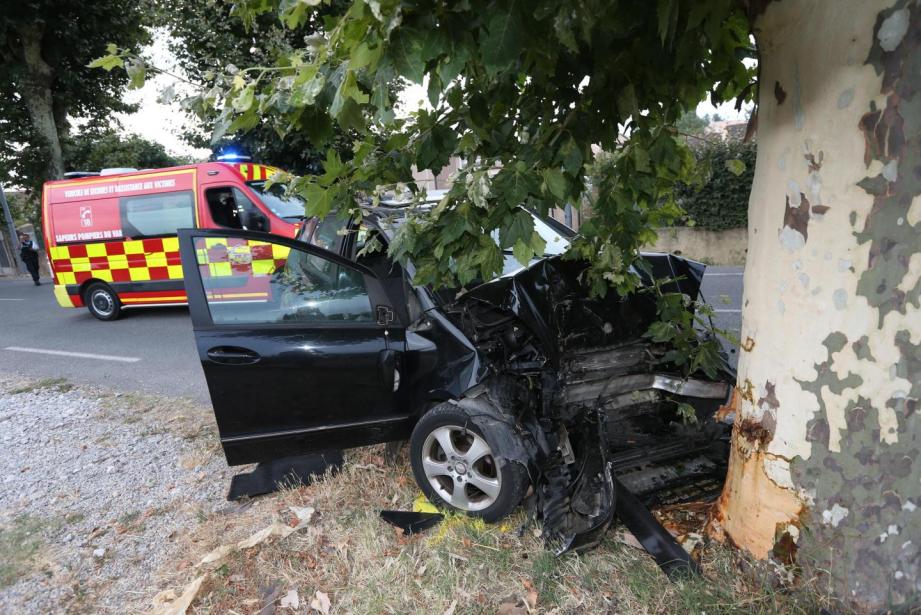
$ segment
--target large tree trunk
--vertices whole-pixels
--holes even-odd
[[[44,28],[42,22],[35,22],[26,26],[20,27],[18,31],[22,42],[22,55],[27,74],[24,86],[24,100],[30,116],[34,130],[43,141],[43,146],[47,148],[48,162],[47,179],[59,179],[63,177],[64,170],[62,152],[55,113],[52,86],[54,77],[52,69],[43,58],[42,51]]]
[[[916,0],[785,0],[770,2],[754,24],[762,62],[757,164],[749,214],[749,255],[746,271],[738,387],[732,403],[737,411],[729,475],[715,519],[716,529],[757,556],[797,562],[808,575],[827,581],[835,595],[859,608],[873,609],[921,595],[921,256],[921,4]]]

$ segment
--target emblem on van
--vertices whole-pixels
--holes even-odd
[[[92,227],[93,223],[92,214],[92,206],[81,206],[79,210],[80,222],[80,226],[85,228]]]

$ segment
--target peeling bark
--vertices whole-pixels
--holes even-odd
[[[791,105],[775,89],[762,88],[759,104],[759,150],[749,216],[749,257],[745,278],[742,337],[752,341],[740,358],[737,394],[733,399],[737,419],[727,482],[712,523],[713,532],[756,554],[793,566],[853,608],[868,610],[904,606],[921,597],[921,417],[921,161],[921,4],[915,0],[887,0],[886,7],[857,0],[818,3],[805,0],[769,3],[756,22],[763,83],[792,84]],[[766,383],[753,396],[751,383]]]

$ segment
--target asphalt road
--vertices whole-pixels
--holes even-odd
[[[54,299],[49,280],[37,287],[29,280],[0,280],[0,372],[39,377],[64,377],[72,382],[102,385],[116,390],[139,391],[186,397],[208,402],[208,394],[194,342],[187,309],[183,307],[143,308],[125,310],[121,319],[113,322],[102,322],[92,317],[86,309],[62,309]],[[715,326],[739,333],[741,319],[742,267],[710,267],[705,277],[702,291],[715,310]],[[734,365],[737,354],[733,352],[730,356]]]
[[[121,319],[111,322],[98,321],[85,309],[65,309],[58,306],[53,296],[50,281],[36,287],[30,280],[0,281],[0,372],[42,377],[64,377],[72,382],[97,384],[124,391],[142,391],[208,400],[207,389],[195,346],[187,307],[138,308],[125,310]],[[10,347],[47,351],[103,355],[99,358],[45,354],[32,351],[10,350]]]

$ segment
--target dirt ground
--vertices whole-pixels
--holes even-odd
[[[586,554],[556,557],[544,548],[538,524],[520,511],[500,524],[489,525],[464,516],[450,515],[439,525],[418,536],[407,536],[378,518],[381,509],[410,510],[419,494],[403,452],[389,465],[380,446],[349,451],[342,471],[308,486],[294,486],[279,493],[233,504],[224,500],[230,477],[239,470],[226,468],[209,408],[181,400],[114,394],[58,381],[32,381],[0,376],[0,481],[0,613],[183,613],[228,613],[244,614],[299,613],[571,614],[582,613],[816,613],[831,604],[811,587],[780,583],[777,570],[702,538],[707,506],[700,504],[659,511],[666,526],[683,536],[701,561],[705,576],[671,582],[621,529],[610,531],[602,545]]]

